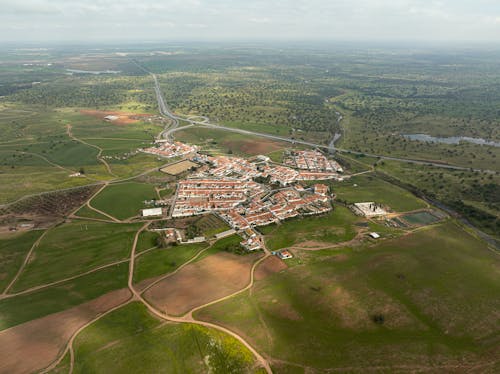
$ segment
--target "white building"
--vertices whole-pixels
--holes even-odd
[[[149,209],[143,209],[142,212],[142,216],[145,217],[160,216],[164,213],[163,212],[162,208],[151,208]]]

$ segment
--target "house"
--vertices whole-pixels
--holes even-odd
[[[324,196],[328,193],[328,186],[324,184],[316,184],[312,187],[314,188],[314,193]]]
[[[369,232],[369,236],[373,238],[373,239],[377,239],[381,237],[380,236],[379,234],[375,232],[371,232],[370,234]]]

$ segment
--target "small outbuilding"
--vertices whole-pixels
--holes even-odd
[[[287,250],[283,250],[279,252],[278,251],[277,255],[280,259],[284,260],[286,259],[290,259],[294,256]]]

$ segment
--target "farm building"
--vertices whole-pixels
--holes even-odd
[[[281,260],[290,259],[294,256],[287,250],[283,250],[278,252],[277,251],[277,255]]]
[[[142,216],[145,217],[160,216],[164,213],[163,212],[162,208],[151,208],[149,209],[143,209],[142,212]]]

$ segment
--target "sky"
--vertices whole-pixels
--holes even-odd
[[[0,42],[33,41],[63,42],[68,41],[177,41],[262,40],[396,41],[469,42],[500,42],[500,0],[265,0],[0,0]]]

